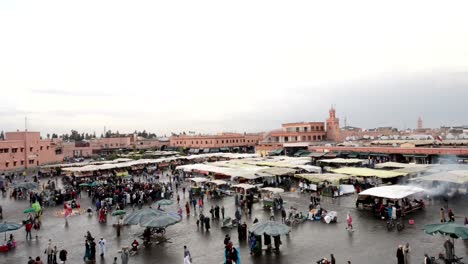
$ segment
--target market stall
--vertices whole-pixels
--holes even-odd
[[[388,211],[388,208],[395,208],[400,215],[405,215],[414,211],[419,210],[424,208],[424,202],[417,198],[424,193],[424,189],[412,186],[396,185],[392,185],[390,186],[383,186],[371,188],[359,193],[356,203],[357,209],[369,209],[373,210],[375,215],[377,210],[384,210],[384,212]]]
[[[355,192],[354,186],[351,184],[347,184],[347,180],[352,177],[348,175],[342,174],[324,173],[326,174],[296,174],[295,177],[305,180],[299,183],[299,187],[301,191],[315,191],[320,190],[321,194],[325,196],[335,197],[347,194],[350,194]]]

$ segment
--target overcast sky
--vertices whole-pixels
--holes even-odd
[[[104,128],[126,132],[145,129],[161,134],[180,131],[215,132],[225,131],[252,132],[278,128],[282,122],[325,121],[331,104],[336,105],[338,116],[350,125],[366,128],[380,126],[415,127],[418,116],[422,116],[425,126],[468,124],[467,106],[468,92],[468,5],[465,1],[435,4],[428,1],[392,1],[385,5],[380,1],[316,1],[187,1],[23,1],[1,0],[0,5],[0,130],[24,129],[24,115],[28,116],[30,130],[61,133],[73,129],[100,134]]]

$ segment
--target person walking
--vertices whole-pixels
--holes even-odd
[[[51,242],[51,239],[49,239],[47,248],[46,248],[44,253],[47,254],[47,264],[53,264],[53,249],[54,249]]]
[[[330,263],[332,264],[336,264],[336,261],[334,257],[334,254],[331,254],[330,257]]]
[[[411,249],[410,248],[409,243],[405,243],[407,244],[403,247],[404,260],[404,264],[409,264],[411,263],[410,258],[410,253]]]
[[[101,258],[104,258],[105,253],[106,249],[106,241],[102,236],[99,242],[98,241],[99,246],[99,250]]]
[[[448,209],[448,218],[449,220],[447,221],[451,222],[455,222],[455,216],[452,209]]]
[[[186,245],[184,245],[184,264],[191,264],[192,260],[190,252],[188,249]]]
[[[346,220],[347,222],[347,228],[345,228],[349,231],[353,231],[352,218],[352,217],[348,211]]]
[[[28,260],[27,264],[35,264],[35,260],[31,258],[33,257],[29,256],[29,260]]]
[[[397,264],[405,264],[404,259],[403,246],[401,245],[399,245],[397,249],[396,255],[397,259]]]
[[[225,210],[224,206],[221,207],[221,211],[222,219],[226,218],[225,217]]]
[[[26,236],[26,240],[27,240],[29,236],[29,240],[32,240],[32,236],[31,233],[33,225],[32,225],[31,221],[28,221],[25,226]]]
[[[441,208],[440,211],[440,215],[441,223],[445,223],[446,221],[445,212],[444,208]]]
[[[124,264],[128,264],[129,254],[127,248],[128,247],[124,247],[122,248],[121,257],[121,263]]]
[[[287,214],[286,215],[286,211],[283,207],[281,210],[282,219],[282,223],[285,223]]]

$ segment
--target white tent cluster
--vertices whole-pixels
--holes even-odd
[[[104,162],[73,164],[53,165],[53,166],[57,167],[61,167],[63,171],[67,172],[80,173],[98,171],[130,168],[135,166],[146,165],[154,165],[176,161],[183,160],[200,160],[212,158],[212,157],[230,159],[234,159],[253,158],[259,156],[255,154],[245,154],[223,153],[209,153],[205,154],[186,156],[179,156],[169,157],[154,159],[138,159],[140,160],[124,159],[122,158],[111,161]]]
[[[248,180],[253,180],[268,177],[294,175],[297,171],[319,172],[321,168],[305,164],[311,161],[307,158],[277,157],[269,157],[267,158],[256,158],[234,159],[209,163],[201,163],[176,166],[176,170],[181,170],[187,173],[218,174],[230,177],[232,181],[241,178]]]

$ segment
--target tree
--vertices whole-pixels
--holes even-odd
[[[4,133],[2,130],[0,133],[0,139],[3,140],[4,140]]]
[[[50,134],[48,132],[47,136],[47,139],[50,139]]]
[[[54,133],[52,134],[52,138],[58,138],[58,135]]]

